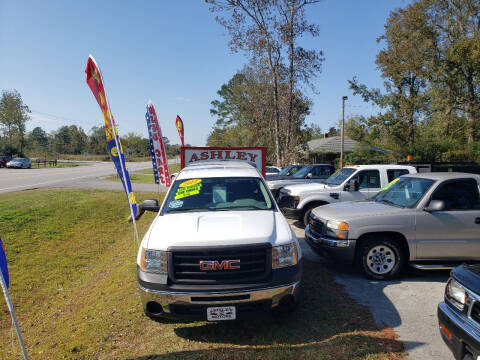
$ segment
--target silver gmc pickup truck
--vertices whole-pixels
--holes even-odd
[[[371,201],[345,202],[317,207],[311,213],[308,225],[305,230],[305,240],[316,252],[350,263],[356,263],[368,277],[381,280],[397,276],[408,261],[417,268],[431,269],[447,267],[454,263],[465,261],[480,261],[480,201],[479,190],[480,176],[472,174],[453,173],[427,173],[403,175],[377,194]]]

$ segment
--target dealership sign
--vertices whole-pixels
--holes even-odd
[[[238,161],[247,162],[258,169],[265,177],[266,155],[266,147],[181,147],[181,168],[197,162],[216,161],[214,162],[223,161]]]

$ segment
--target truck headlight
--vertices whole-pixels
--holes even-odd
[[[146,272],[149,272],[161,274],[168,274],[167,265],[167,254],[165,251],[157,250],[153,250],[142,248],[141,265],[141,269]]]
[[[348,238],[348,234],[349,226],[346,222],[340,221],[336,221],[328,220],[326,224],[327,229],[326,234],[331,237],[334,237],[342,239],[346,239]]]
[[[450,279],[447,284],[446,288],[446,292],[445,294],[450,303],[457,307],[458,309],[463,310],[466,302],[467,296],[465,289],[465,288],[456,281],[454,279]]]
[[[298,261],[298,254],[296,241],[286,245],[276,246],[272,248],[272,269],[275,269],[290,266],[296,265]]]
[[[268,185],[269,189],[272,190],[276,190],[277,186],[275,185]]]

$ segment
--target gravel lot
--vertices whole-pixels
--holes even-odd
[[[402,277],[393,281],[382,282],[369,280],[363,277],[355,268],[339,264],[319,256],[311,250],[304,240],[304,230],[291,221],[291,225],[300,241],[301,247],[305,257],[316,262],[333,273],[339,283],[343,285],[348,293],[360,303],[370,308],[378,325],[393,328],[405,346],[409,354],[409,359],[420,360],[430,359],[441,360],[452,360],[453,356],[441,338],[439,332],[436,312],[438,303],[442,301],[446,282],[449,275],[449,271],[422,271],[408,268]]]

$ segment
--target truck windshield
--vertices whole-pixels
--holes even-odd
[[[339,185],[343,183],[346,179],[356,171],[356,169],[352,168],[342,168],[342,169],[336,172],[327,179],[324,183],[328,185]]]
[[[385,203],[391,205],[402,207],[411,208],[415,206],[433,184],[435,180],[420,178],[406,177],[402,177],[395,180],[382,190],[375,196],[374,201]]]
[[[278,173],[278,175],[283,176],[289,176],[294,174],[303,167],[305,166],[301,165],[290,165],[283,169]]]
[[[306,166],[296,172],[292,177],[298,179],[305,178],[308,173],[312,171],[313,166]]]
[[[205,178],[183,179],[174,182],[163,207],[162,213],[190,212],[240,210],[270,210],[274,208],[272,200],[262,181],[258,178],[242,177],[227,178],[219,177],[217,178]]]

